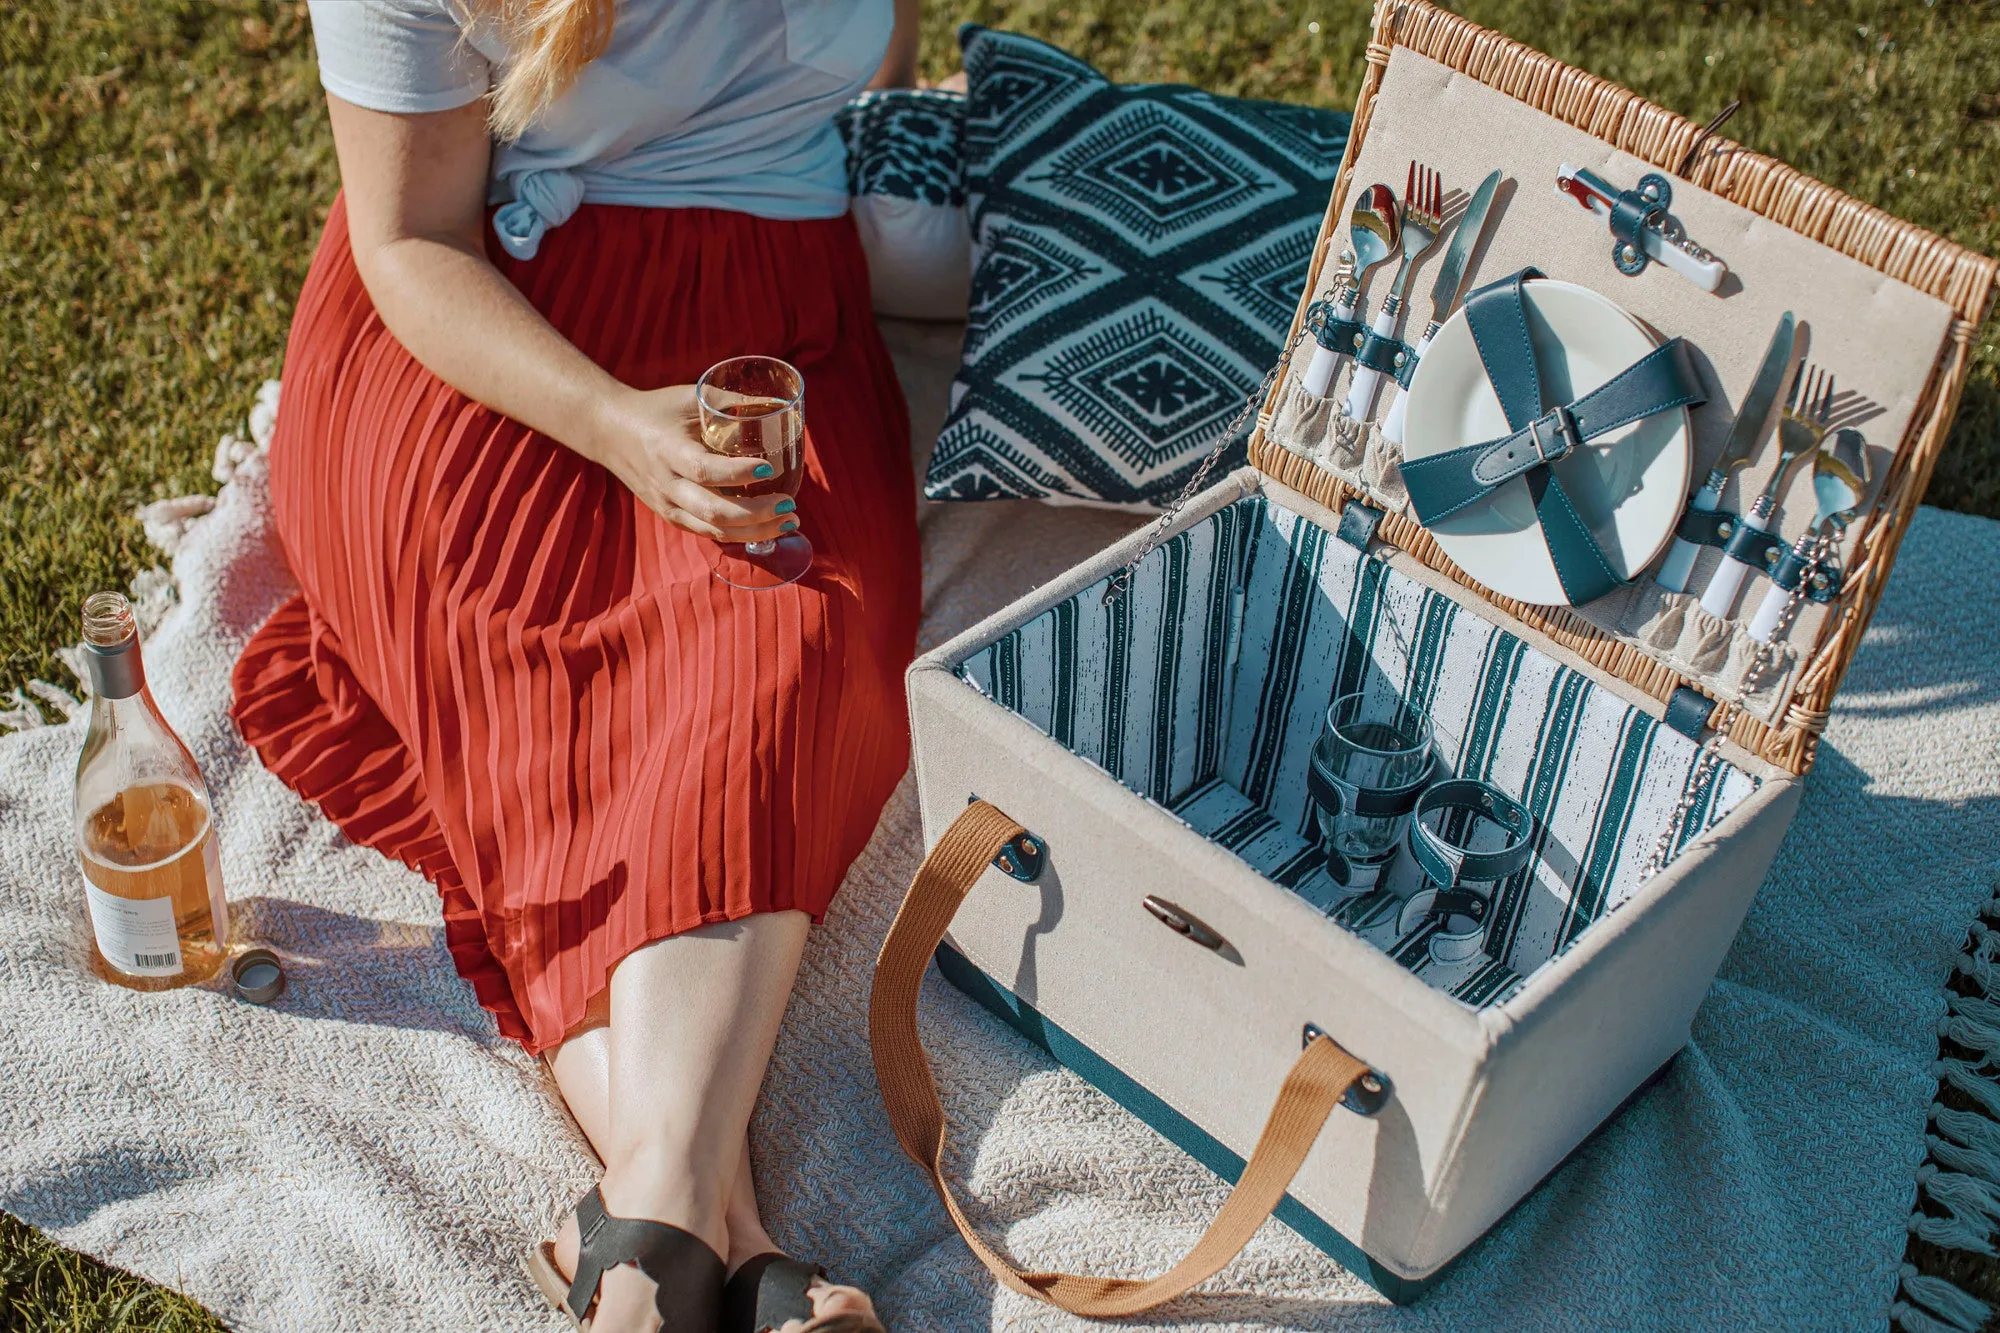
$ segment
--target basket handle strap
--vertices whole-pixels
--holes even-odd
[[[871,991],[870,1030],[877,1076],[894,1133],[901,1147],[925,1172],[966,1243],[1003,1286],[1081,1316],[1114,1317],[1135,1314],[1165,1303],[1215,1274],[1239,1252],[1282,1199],[1330,1112],[1368,1068],[1324,1035],[1313,1039],[1289,1071],[1254,1151],[1227,1201],[1197,1245],[1167,1273],[1145,1280],[1025,1271],[1015,1267],[981,1238],[955,1198],[943,1172],[946,1119],[917,1027],[917,999],[924,970],[966,894],[1000,850],[1024,832],[1021,826],[988,802],[975,801],[959,814],[923,861],[882,946]]]

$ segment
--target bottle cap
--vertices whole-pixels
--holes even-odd
[[[235,991],[240,998],[251,1003],[266,1004],[274,1000],[285,988],[285,976],[282,965],[276,954],[265,948],[251,948],[234,960],[231,971]]]
[[[98,592],[86,598],[83,609],[84,647],[91,692],[99,698],[114,700],[132,697],[143,689],[145,681],[135,614],[127,598],[116,592]]]

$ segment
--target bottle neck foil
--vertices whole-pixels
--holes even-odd
[[[120,644],[106,647],[85,643],[84,649],[92,693],[98,698],[106,700],[120,700],[138,695],[145,688],[145,678],[138,637],[134,635]]]

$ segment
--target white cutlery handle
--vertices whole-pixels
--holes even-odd
[[[1407,406],[1407,391],[1398,383],[1390,410],[1381,428],[1384,436],[1388,441],[1399,444],[1403,441]],[[1432,343],[1431,335],[1427,334],[1414,347],[1414,356],[1419,359]]]
[[[1661,587],[1673,592],[1684,592],[1700,548],[1695,544],[1677,535],[1666,559],[1662,565],[1656,580]],[[1693,510],[1713,513],[1720,501],[1721,486],[1712,483],[1705,486],[1689,503]]]
[[[1339,363],[1346,354],[1344,350],[1334,350],[1321,345],[1315,338],[1313,346],[1313,353],[1302,379],[1306,392],[1316,398],[1324,398],[1338,369]],[[1353,319],[1356,308],[1350,304],[1332,306],[1332,317],[1342,320]]]
[[[1745,578],[1753,571],[1753,567],[1732,556],[1726,555],[1716,571],[1704,593],[1700,604],[1703,610],[1721,619],[1728,619]],[[1770,515],[1758,516],[1754,513],[1743,516],[1742,523],[1761,532],[1768,530],[1771,520]]]
[[[1667,241],[1654,229],[1642,229],[1640,233],[1641,246],[1650,258],[1667,266],[1705,291],[1713,293],[1718,290],[1727,272],[1727,266],[1719,259],[1700,260]],[[1592,212],[1609,225],[1611,214],[1609,207],[1600,200],[1593,199],[1589,206]],[[1560,171],[1565,176],[1572,174],[1573,169],[1565,164]]]
[[[1373,404],[1381,373],[1371,368],[1357,365],[1346,403],[1346,415],[1358,421],[1365,420]],[[1396,313],[1387,309],[1385,301],[1385,309],[1378,313],[1372,324],[1373,332],[1384,337],[1394,336],[1397,320]]]
[[[1705,291],[1712,293],[1719,288],[1727,271],[1726,266],[1717,259],[1699,259],[1667,241],[1656,232],[1649,229],[1641,234],[1642,243],[1651,257],[1673,269]]]
[[[1776,630],[1790,600],[1790,594],[1774,583],[1768,590],[1748,631],[1751,637],[1759,643],[1768,643]]]

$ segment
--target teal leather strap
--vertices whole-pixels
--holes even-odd
[[[1334,318],[1327,302],[1315,302],[1309,310],[1306,326],[1320,345],[1330,351],[1352,356],[1358,364],[1393,378],[1407,390],[1418,360],[1412,346],[1397,339],[1375,333],[1370,326],[1358,320]]]
[[[1559,581],[1571,605],[1587,603],[1628,582],[1612,567],[1550,466],[1592,439],[1650,415],[1706,401],[1682,338],[1671,339],[1595,390],[1568,404],[1549,402],[1529,335],[1523,285],[1543,275],[1530,268],[1471,293],[1465,304],[1467,322],[1487,375],[1513,432],[1505,437],[1402,463],[1401,472],[1419,520],[1429,526],[1487,499],[1496,489],[1517,477],[1525,480]]]
[[[1535,826],[1531,813],[1520,803],[1482,780],[1458,778],[1439,782],[1426,789],[1417,803],[1407,839],[1414,858],[1427,877],[1442,889],[1455,889],[1463,882],[1495,882],[1515,873],[1528,863]],[[1499,826],[1508,837],[1503,846],[1475,853],[1444,830],[1458,825],[1445,814],[1446,810],[1481,817]],[[1470,827],[1457,836],[1470,838]],[[1427,822],[1426,815],[1438,816]]]
[[[1756,529],[1728,511],[1704,511],[1689,507],[1677,526],[1676,535],[1696,545],[1716,548],[1753,569],[1765,571],[1784,591],[1791,592],[1806,573],[1806,558],[1795,555],[1779,535]],[[1836,566],[1823,566],[1812,571],[1805,597],[1823,605],[1837,599],[1843,585],[1841,570]]]
[[[1357,364],[1388,376],[1396,375],[1407,356],[1405,345],[1395,338],[1376,333],[1370,328],[1364,335],[1354,354]]]

